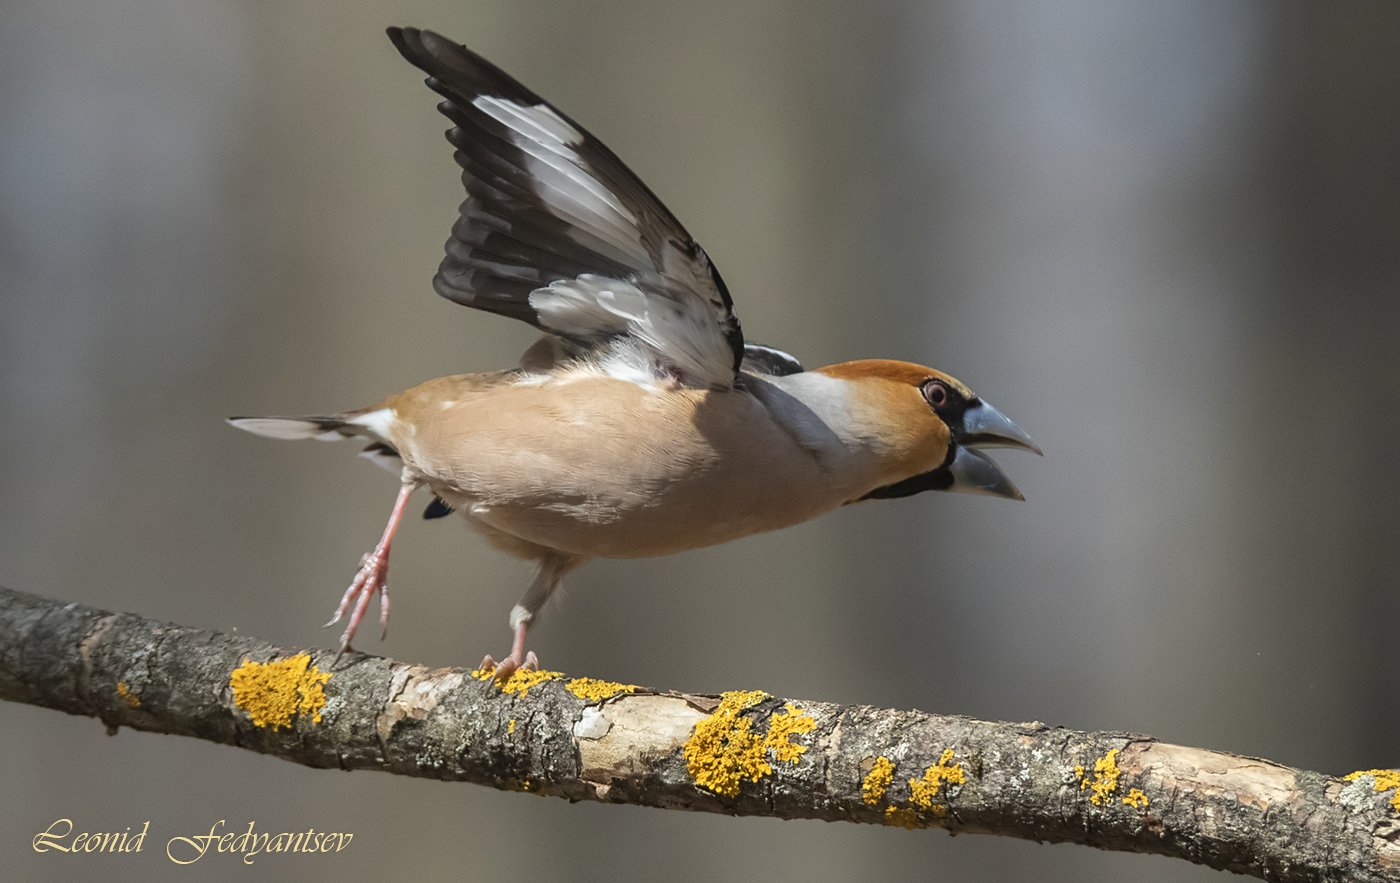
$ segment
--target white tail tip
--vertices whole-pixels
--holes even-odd
[[[226,419],[230,425],[253,434],[269,438],[288,440],[318,439],[323,440],[338,440],[346,436],[336,430],[338,422],[323,418],[242,417]]]

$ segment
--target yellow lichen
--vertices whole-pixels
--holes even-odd
[[[514,733],[516,726],[516,719],[512,718],[508,724],[508,736]]]
[[[753,733],[752,721],[739,715],[745,710],[769,697],[763,691],[731,691],[722,694],[719,706],[706,718],[698,722],[683,748],[689,773],[697,784],[717,794],[728,797],[738,796],[743,780],[754,782],[772,773],[772,768],[765,758],[766,740]]]
[[[1145,809],[1149,804],[1149,800],[1143,791],[1137,788],[1131,788],[1121,800],[1125,804],[1138,809]]]
[[[125,682],[118,682],[116,686],[116,691],[119,697],[123,699],[129,707],[134,708],[139,707],[141,703],[139,698],[136,694],[132,693]]]
[[[331,678],[331,673],[321,671],[311,663],[311,657],[305,653],[264,664],[248,660],[232,672],[229,681],[235,704],[247,714],[255,726],[279,728],[291,726],[293,715],[310,715],[315,723],[321,721],[320,711],[327,701],[322,688]]]
[[[575,696],[587,702],[598,702],[612,697],[622,693],[634,693],[638,688],[637,686],[585,677],[571,679],[566,685],[567,689]]]
[[[862,784],[862,798],[864,803],[871,806],[876,805],[884,796],[893,780],[893,775],[896,765],[888,758],[882,755],[876,758],[869,773],[865,777]]]
[[[770,716],[768,733],[764,741],[765,749],[772,751],[778,761],[797,763],[801,755],[808,750],[808,746],[796,743],[791,740],[796,736],[808,733],[817,725],[815,719],[791,704],[786,704],[785,709]]]
[[[562,678],[564,673],[555,671],[518,669],[513,672],[503,681],[495,680],[494,669],[477,669],[470,672],[473,678],[484,681],[492,681],[502,692],[522,698],[526,697],[530,689],[542,683]]]
[[[1392,769],[1371,769],[1373,770],[1358,771],[1351,773],[1343,778],[1347,781],[1355,781],[1364,776],[1372,776],[1374,780],[1373,789],[1376,793],[1391,790],[1396,790],[1389,802],[1393,810],[1400,814],[1400,770]]]
[[[769,694],[761,690],[747,690],[743,691],[728,691],[721,694],[721,708],[727,704],[739,711],[749,708],[769,698]]]
[[[923,810],[939,814],[947,808],[940,806],[935,806],[934,801],[945,785],[962,785],[965,781],[965,770],[961,763],[954,763],[954,749],[948,748],[943,751],[938,762],[928,767],[921,778],[909,780],[911,803]]]
[[[884,812],[884,820],[885,824],[912,830],[918,827],[918,817],[914,811],[906,807],[889,806]]]
[[[1076,766],[1076,775],[1079,779],[1080,790],[1090,789],[1091,804],[1102,805],[1108,801],[1117,789],[1121,772],[1116,762],[1117,749],[1112,749],[1095,761],[1093,776],[1087,776],[1083,766]]]

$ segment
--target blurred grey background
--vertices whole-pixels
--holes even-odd
[[[1037,436],[1047,457],[1003,456],[1028,503],[936,494],[849,508],[795,529],[665,560],[590,564],[534,634],[545,663],[571,672],[698,691],[757,687],[787,695],[1133,731],[1334,773],[1398,764],[1396,683],[1400,502],[1400,4],[1264,2],[531,3],[527,2],[227,3],[6,0],[0,25],[0,585],[304,647],[336,640],[319,629],[387,515],[395,482],[341,446],[278,444],[227,429],[226,414],[315,412],[360,405],[431,376],[508,365],[533,338],[528,328],[449,304],[428,287],[461,194],[434,98],[382,35],[388,23],[430,26],[484,53],[600,135],[659,193],[723,268],[751,339],[787,347],[813,365],[870,355],[914,359],[954,372]],[[126,732],[107,739],[96,721],[0,705],[0,857],[23,879],[243,877],[249,870],[225,855],[179,870],[151,846],[137,858],[34,856],[29,839],[59,816],[102,831],[151,820],[154,842],[213,823],[354,832],[353,848],[339,857],[260,858],[252,874],[326,880],[411,877],[481,880],[758,878],[784,880],[922,877],[975,881],[1216,880],[1215,873],[1167,860],[991,838],[585,805],[366,773],[337,775],[189,740]],[[440,666],[507,647],[506,615],[527,573],[454,522],[412,521],[394,547],[394,629],[373,651]]]

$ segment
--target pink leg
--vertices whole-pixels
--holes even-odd
[[[530,670],[539,669],[539,660],[533,651],[526,652],[524,648],[529,621],[522,621],[514,626],[514,636],[511,654],[498,663],[489,654],[484,657],[479,667],[481,671],[494,670],[495,680],[504,681],[517,669]]]
[[[494,680],[503,682],[517,669],[531,670],[539,668],[539,660],[534,652],[525,650],[526,635],[530,624],[559,585],[564,576],[582,564],[584,559],[553,553],[539,562],[539,569],[534,582],[511,612],[509,620],[513,633],[512,649],[509,655],[498,664],[490,654],[484,657],[479,667],[482,671],[494,670]]]
[[[404,513],[409,498],[418,485],[414,483],[405,483],[401,488],[382,536],[374,550],[363,557],[358,572],[343,597],[327,626],[333,625],[340,620],[353,601],[354,605],[349,622],[341,639],[340,650],[336,660],[347,650],[367,610],[374,593],[379,591],[381,598],[381,621],[384,632],[387,633],[389,606],[386,580],[391,543]]]

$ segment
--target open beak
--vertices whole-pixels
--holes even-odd
[[[962,446],[978,448],[1021,448],[1043,456],[1042,451],[1025,431],[994,407],[978,399],[964,411],[960,431],[955,430],[955,437]]]
[[[976,398],[963,412],[961,424],[953,427],[954,457],[943,468],[952,480],[944,489],[957,492],[977,493],[1023,500],[1024,496],[991,458],[980,451],[989,448],[1018,448],[1042,454],[1041,450],[1024,430],[995,408]]]

